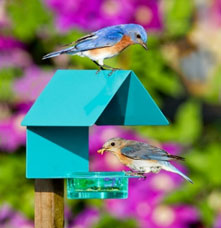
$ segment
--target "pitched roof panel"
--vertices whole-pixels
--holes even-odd
[[[27,126],[90,126],[94,124],[126,78],[127,78],[131,71],[127,71],[119,70],[111,76],[108,76],[109,71],[102,71],[96,74],[96,70],[58,70],[32,106],[22,122],[22,125]]]
[[[119,70],[108,76],[109,71],[102,71],[97,75],[95,70],[58,70],[33,105],[23,120],[22,125],[27,126],[90,126],[94,124],[103,125],[165,125],[169,123],[144,87],[133,72],[125,70]]]

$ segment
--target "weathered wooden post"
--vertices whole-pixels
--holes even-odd
[[[95,124],[100,125],[167,125],[168,121],[133,72],[120,70],[115,72],[112,76],[107,76],[111,71],[103,71],[96,75],[96,70],[58,70],[33,105],[23,120],[22,125],[27,127],[27,138],[26,177],[35,179],[35,228],[58,228],[63,227],[64,221],[63,209],[64,205],[64,179],[68,179],[68,198],[76,199],[95,198],[127,198],[128,194],[128,180],[129,176],[122,172],[113,172],[109,173],[101,172],[89,172],[88,138],[89,127]]]
[[[38,228],[63,228],[64,226],[64,180],[62,179],[36,179],[35,182],[35,227]]]

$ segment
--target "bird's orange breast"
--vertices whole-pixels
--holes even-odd
[[[127,166],[131,164],[132,164],[133,161],[134,160],[125,156],[119,152],[118,152],[113,153],[117,156],[121,163],[122,163]]]
[[[132,44],[133,44],[133,42],[129,36],[124,35],[122,39],[117,43],[114,45],[110,47],[104,47],[93,49],[88,51],[89,54],[94,56],[98,56],[104,53],[109,53],[111,55],[115,55],[122,51],[127,47]]]

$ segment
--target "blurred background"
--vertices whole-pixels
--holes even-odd
[[[140,45],[130,47],[117,57],[106,61],[109,65],[134,71],[160,107],[170,122],[169,126],[158,127],[154,126],[126,128],[112,126],[100,127],[95,126],[90,129],[90,169],[95,171],[118,170],[124,169],[110,153],[100,156],[95,152],[108,138],[118,136],[148,142],[161,147],[170,153],[182,155],[186,158],[186,163],[176,165],[194,181],[193,186],[177,175],[162,171],[156,175],[149,174],[146,181],[131,180],[128,200],[67,200],[65,210],[66,228],[107,228],[111,227],[142,228],[154,227],[188,228],[221,227],[221,161],[220,157],[221,147],[221,0],[75,0],[0,0],[0,189],[0,228],[33,228],[34,199],[33,180],[25,179],[25,128],[20,126],[20,122],[35,100],[58,68],[72,69],[93,69],[97,68],[90,60],[76,56],[62,56],[44,61],[40,60],[44,54],[61,48],[64,44],[69,43],[87,33],[109,25],[125,23],[137,23],[144,26],[149,36],[147,53]]]

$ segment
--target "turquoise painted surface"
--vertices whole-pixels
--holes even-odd
[[[131,176],[126,176],[125,172],[90,172],[88,173],[73,173],[69,175],[72,177],[67,179],[67,197],[70,199],[104,199],[113,198],[124,199],[128,197],[128,179]]]
[[[119,71],[110,77],[108,75],[109,71],[102,71],[98,74],[96,74],[96,70],[58,70],[47,85],[23,120],[22,125],[29,126],[90,126],[94,124],[121,85],[130,73],[130,71]]]
[[[97,121],[96,124],[99,125],[165,125],[170,124],[166,118],[147,91],[143,86],[135,74],[132,71],[127,78],[122,84],[119,89]]]
[[[109,71],[102,71],[98,74],[96,74],[96,70],[58,70],[43,91],[23,120],[22,125],[27,126],[90,126],[94,124],[103,125],[167,125],[168,123],[165,117],[132,71],[120,70],[113,73],[112,76],[108,76]]]
[[[69,173],[74,172],[89,172],[88,149],[88,127],[27,127],[27,145],[26,168],[26,174],[27,178],[66,178]]]

